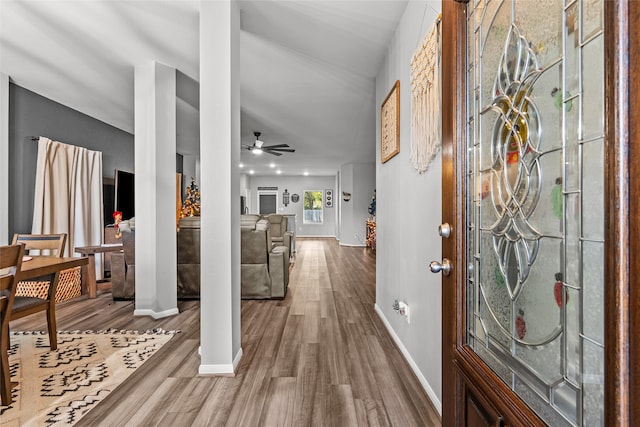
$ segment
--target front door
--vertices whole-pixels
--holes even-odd
[[[635,336],[628,319],[637,317],[628,265],[633,260],[626,247],[634,241],[627,232],[637,233],[628,216],[627,190],[637,179],[627,170],[628,136],[628,112],[626,32],[627,4],[634,1],[576,0],[471,0],[467,3],[443,0],[443,220],[452,226],[442,228],[444,261],[432,269],[443,274],[443,425],[491,426],[514,425],[589,426],[628,424],[636,402],[629,399],[635,389],[631,361],[637,360],[637,350],[626,345]]]

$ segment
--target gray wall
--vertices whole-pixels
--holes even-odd
[[[113,184],[116,169],[134,173],[134,139],[133,135],[11,83],[9,102],[9,201],[9,239],[16,232],[31,232],[38,143],[30,138],[42,136],[61,142],[102,152],[103,164],[103,175],[105,182]],[[176,153],[176,172],[183,172],[183,156]],[[112,223],[106,220],[105,225]]]
[[[410,85],[410,61],[419,41],[417,34],[421,38],[431,30],[441,6],[439,1],[410,1],[388,50],[388,54],[376,78],[376,105],[380,106],[396,80],[400,80],[401,123],[400,134],[400,153],[384,164],[380,163],[380,126],[379,109],[376,117],[377,141],[376,181],[377,185],[377,275],[376,309],[386,323],[438,409],[441,410],[442,385],[441,354],[442,343],[441,332],[441,276],[428,272],[428,260],[441,260],[441,241],[436,229],[441,221],[441,154],[437,156],[426,173],[419,175],[409,163],[410,151],[411,98]],[[410,307],[410,323],[393,311],[392,306],[394,299],[406,300]]]
[[[351,163],[342,166],[340,171],[341,183],[340,188],[336,195],[336,201],[340,206],[340,244],[347,246],[365,246],[366,232],[366,221],[369,216],[368,212],[368,208],[371,202],[375,185],[375,173],[376,169],[374,163]],[[348,202],[344,201],[342,194],[343,191],[351,194],[351,198]]]
[[[278,213],[285,214],[296,214],[296,232],[297,236],[312,236],[335,237],[336,224],[337,218],[337,205],[335,202],[332,208],[328,208],[324,207],[323,214],[323,224],[303,224],[303,194],[305,190],[321,190],[332,189],[336,195],[336,181],[335,176],[251,176],[249,181],[250,193],[249,213],[257,213],[257,195],[258,187],[278,187]],[[282,203],[282,194],[286,188],[290,195],[297,194],[301,197],[297,203],[290,202],[286,208]]]
[[[18,232],[31,232],[37,156],[37,141],[30,141],[31,137],[44,136],[54,140],[103,152],[103,172],[105,177],[113,179],[115,168],[133,172],[134,168],[134,150],[133,135],[90,117],[14,84],[10,84],[9,107],[9,226],[9,237]]]

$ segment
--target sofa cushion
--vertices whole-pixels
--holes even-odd
[[[135,230],[135,217],[130,218],[130,219],[122,221],[118,224],[118,226],[121,230],[125,230],[129,231],[131,230]]]
[[[246,215],[241,215],[240,224],[241,229],[255,229],[256,223],[260,218],[260,216],[258,215],[253,215],[250,214]]]
[[[267,237],[265,232],[248,229],[241,229],[241,264],[268,264],[268,258]]]
[[[265,231],[270,229],[271,225],[270,225],[269,221],[268,221],[264,219],[259,219],[255,224],[255,230],[261,231]]]
[[[266,216],[266,218],[271,224],[271,235],[280,239],[280,241],[287,227],[287,219],[284,215],[278,214],[271,214]]]
[[[267,298],[271,298],[271,282],[267,264],[243,264],[241,267],[241,298],[256,299]]]

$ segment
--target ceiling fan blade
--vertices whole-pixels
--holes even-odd
[[[277,144],[273,145],[265,146],[263,141],[259,140],[261,133],[259,132],[254,132],[256,139],[253,145],[241,145],[249,151],[253,151],[255,155],[258,154],[258,151],[267,153],[273,155],[277,156],[281,156],[283,152],[294,153],[295,149],[290,148],[289,144]]]
[[[295,149],[285,148],[277,148],[273,149],[267,148],[263,148],[263,151],[285,152],[289,152],[291,153],[295,152]]]

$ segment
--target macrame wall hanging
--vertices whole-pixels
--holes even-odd
[[[411,124],[411,150],[410,161],[417,171],[421,174],[425,172],[436,155],[441,145],[440,100],[440,26],[441,16],[438,16],[431,32],[427,34],[412,57],[411,64],[412,117]]]

